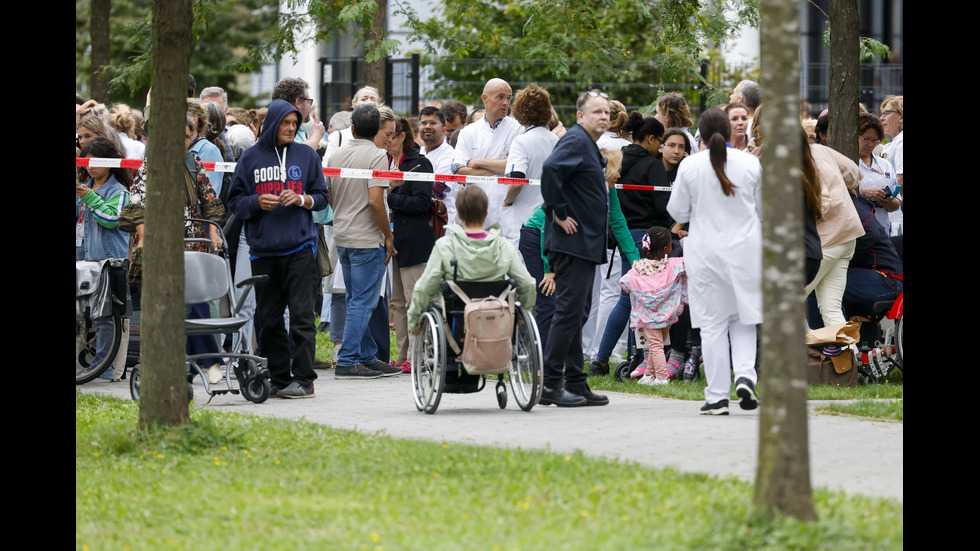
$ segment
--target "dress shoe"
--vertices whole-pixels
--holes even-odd
[[[559,407],[579,407],[588,405],[587,400],[582,396],[574,394],[563,388],[555,390],[544,387],[539,403],[541,405],[555,405]]]
[[[607,396],[604,395],[594,394],[587,384],[582,387],[572,387],[567,390],[576,395],[582,396],[586,401],[586,405],[591,406],[604,406],[609,404],[609,400]]]

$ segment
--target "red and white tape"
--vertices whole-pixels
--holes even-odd
[[[450,182],[513,185],[541,185],[541,179],[525,179],[501,177],[445,174],[393,171],[375,171],[364,169],[336,168],[323,168],[324,177],[339,177],[359,179],[375,179],[421,181],[436,182],[434,181]],[[97,167],[139,169],[143,160],[133,159],[94,158],[76,158],[76,167],[92,166]],[[234,172],[237,163],[223,162],[203,162],[205,169],[209,171],[228,172]],[[616,189],[664,191],[672,191],[670,186],[651,186],[620,184],[615,184]]]

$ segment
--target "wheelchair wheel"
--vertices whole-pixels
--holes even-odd
[[[897,366],[904,371],[903,364],[903,333],[904,325],[902,316],[895,320],[894,339],[897,353],[896,362]]]
[[[539,400],[543,389],[543,357],[538,329],[534,318],[522,307],[518,307],[515,313],[517,322],[515,326],[513,346],[513,357],[510,370],[510,383],[512,391],[519,407],[524,411],[530,411]]]
[[[415,337],[411,353],[411,362],[413,367],[411,378],[415,403],[418,410],[431,414],[437,410],[444,386],[445,377],[446,349],[444,328],[441,316],[437,311],[431,310],[422,314],[420,323],[421,327],[420,333]]]
[[[140,396],[141,374],[140,366],[138,365],[131,369],[129,377],[131,397],[135,401],[139,401]]]
[[[107,369],[111,367],[119,348],[123,330],[123,323],[119,314],[114,312],[110,318],[96,321],[76,320],[76,385],[80,385],[93,380],[101,375]],[[99,354],[96,335],[96,327],[104,324],[108,326],[106,330],[110,340],[103,356]]]

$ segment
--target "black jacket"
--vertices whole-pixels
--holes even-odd
[[[387,200],[394,226],[394,245],[398,253],[395,258],[399,268],[410,267],[427,261],[436,239],[428,223],[428,214],[432,199],[432,182],[405,180],[402,184],[390,191]],[[404,157],[398,169],[404,172],[412,172],[433,173],[432,163],[415,149],[405,153]]]
[[[580,125],[575,125],[559,140],[551,154],[544,162],[542,178],[542,190],[546,220],[544,225],[545,241],[545,253],[553,252],[562,253],[599,264],[606,262],[606,229],[608,225],[608,191],[599,150],[595,141]],[[553,215],[562,220],[570,216],[578,222],[578,228],[575,234],[567,234],[553,220]]]
[[[622,211],[630,229],[648,229],[654,226],[659,226],[670,229],[674,221],[667,212],[666,208],[671,192],[662,191],[617,189],[617,193]],[[647,150],[636,143],[623,147],[623,162],[619,184],[671,187],[676,171],[667,172],[661,160],[649,154]]]

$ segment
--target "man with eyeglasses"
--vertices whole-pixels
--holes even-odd
[[[297,129],[295,141],[303,143],[315,150],[319,148],[319,143],[325,133],[324,124],[318,120],[313,112],[313,100],[310,96],[308,83],[300,78],[284,78],[275,84],[272,95],[272,100],[280,99],[289,103],[300,112],[301,118],[300,125],[308,123],[312,116],[313,124],[309,135],[301,128]]]
[[[608,224],[608,190],[605,178],[605,162],[596,143],[609,126],[610,108],[607,95],[596,90],[580,93],[576,104],[577,123],[559,140],[551,154],[544,162],[541,185],[546,219],[544,248],[555,273],[555,311],[544,355],[544,389],[540,401],[542,405],[554,404],[560,407],[600,406],[609,404],[607,397],[593,393],[587,384],[582,351],[582,330],[590,309],[595,266],[606,262],[606,228]]]
[[[465,127],[460,131],[452,164],[453,172],[460,175],[491,176],[503,176],[506,170],[506,160],[511,144],[516,136],[523,131],[523,127],[512,117],[508,116],[511,101],[513,96],[512,89],[506,81],[494,77],[486,83],[481,98],[486,109],[483,118]],[[500,222],[502,204],[507,190],[506,186],[494,183],[490,184],[477,183],[473,185],[483,188],[489,199],[488,212],[484,225],[487,229]]]

